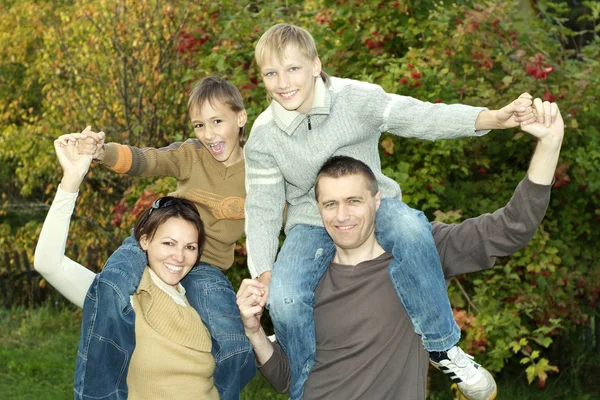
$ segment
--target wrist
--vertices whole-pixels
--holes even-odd
[[[68,174],[65,174],[61,180],[60,185],[61,189],[66,192],[71,193],[77,193],[82,182],[85,177]]]
[[[103,144],[98,153],[94,156],[93,161],[99,163],[103,163],[104,158],[105,154],[105,145]]]
[[[484,130],[501,129],[502,127],[497,117],[498,110],[482,110],[479,114],[475,122],[475,130]]]

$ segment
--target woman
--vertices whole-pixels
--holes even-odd
[[[58,290],[79,307],[86,303],[82,324],[75,378],[75,398],[80,399],[142,399],[188,398],[219,399],[213,378],[215,363],[211,353],[211,336],[196,311],[190,307],[180,282],[199,260],[205,240],[204,227],[195,205],[187,200],[171,197],[159,198],[141,217],[135,227],[135,238],[144,252],[140,252],[137,243],[125,243],[107,262],[102,273],[96,276],[84,267],[64,256],[70,218],[80,186],[89,168],[93,156],[79,154],[76,140],[86,138],[80,134],[62,135],[55,142],[55,150],[64,172],[63,178],[41,232],[35,255],[35,268]],[[131,297],[125,295],[132,282],[123,266],[136,263],[147,254],[148,262],[139,285]],[[101,309],[95,307],[101,300],[103,305]]]

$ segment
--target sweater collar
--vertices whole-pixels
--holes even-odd
[[[287,110],[277,102],[273,100],[270,105],[274,118],[275,122],[279,128],[289,135],[293,135],[296,130],[301,123],[306,120],[307,114],[296,111],[291,111]],[[327,115],[330,113],[331,105],[331,93],[328,89],[320,76],[316,78],[313,103],[308,115]]]

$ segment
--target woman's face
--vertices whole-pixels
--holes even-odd
[[[172,286],[176,286],[187,274],[195,264],[198,258],[199,236],[198,231],[194,225],[190,222],[181,218],[175,217],[169,219],[159,226],[151,240],[145,235],[141,237],[140,242],[141,247],[147,252],[149,266],[158,276],[162,280],[166,283]]]

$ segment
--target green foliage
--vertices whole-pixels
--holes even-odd
[[[232,0],[195,2],[171,1],[110,2],[106,0],[54,2],[26,0],[0,2],[0,54],[0,185],[2,192],[0,215],[0,242],[7,254],[24,253],[31,258],[44,213],[56,189],[60,173],[51,144],[59,134],[79,131],[87,125],[107,133],[107,140],[141,146],[161,146],[193,135],[186,113],[186,94],[192,82],[209,74],[225,75],[242,90],[251,123],[268,104],[253,57],[253,46],[262,33],[275,22],[291,22],[307,28],[315,37],[325,69],[329,74],[378,83],[388,91],[432,102],[462,103],[498,109],[525,91],[560,104],[567,128],[550,207],[541,228],[529,246],[485,273],[456,279],[449,292],[458,317],[465,329],[465,347],[492,370],[499,371],[509,365],[519,367],[529,382],[545,383],[546,375],[565,365],[565,358],[553,351],[557,341],[591,329],[599,318],[600,271],[596,250],[600,228],[600,9],[597,2],[509,1],[472,2],[324,0],[239,3]],[[382,169],[401,184],[406,202],[446,221],[456,222],[503,206],[525,173],[534,142],[528,135],[516,131],[492,132],[484,137],[431,143],[383,135],[381,143]],[[116,176],[95,164],[83,186],[72,226],[68,251],[80,250],[75,258],[95,271],[127,234],[136,215],[134,210],[150,198],[169,191],[175,183],[169,179],[134,179]],[[234,268],[228,273],[235,285],[246,275],[244,246],[239,244]],[[13,260],[0,268],[0,273],[21,272],[22,266]]]

